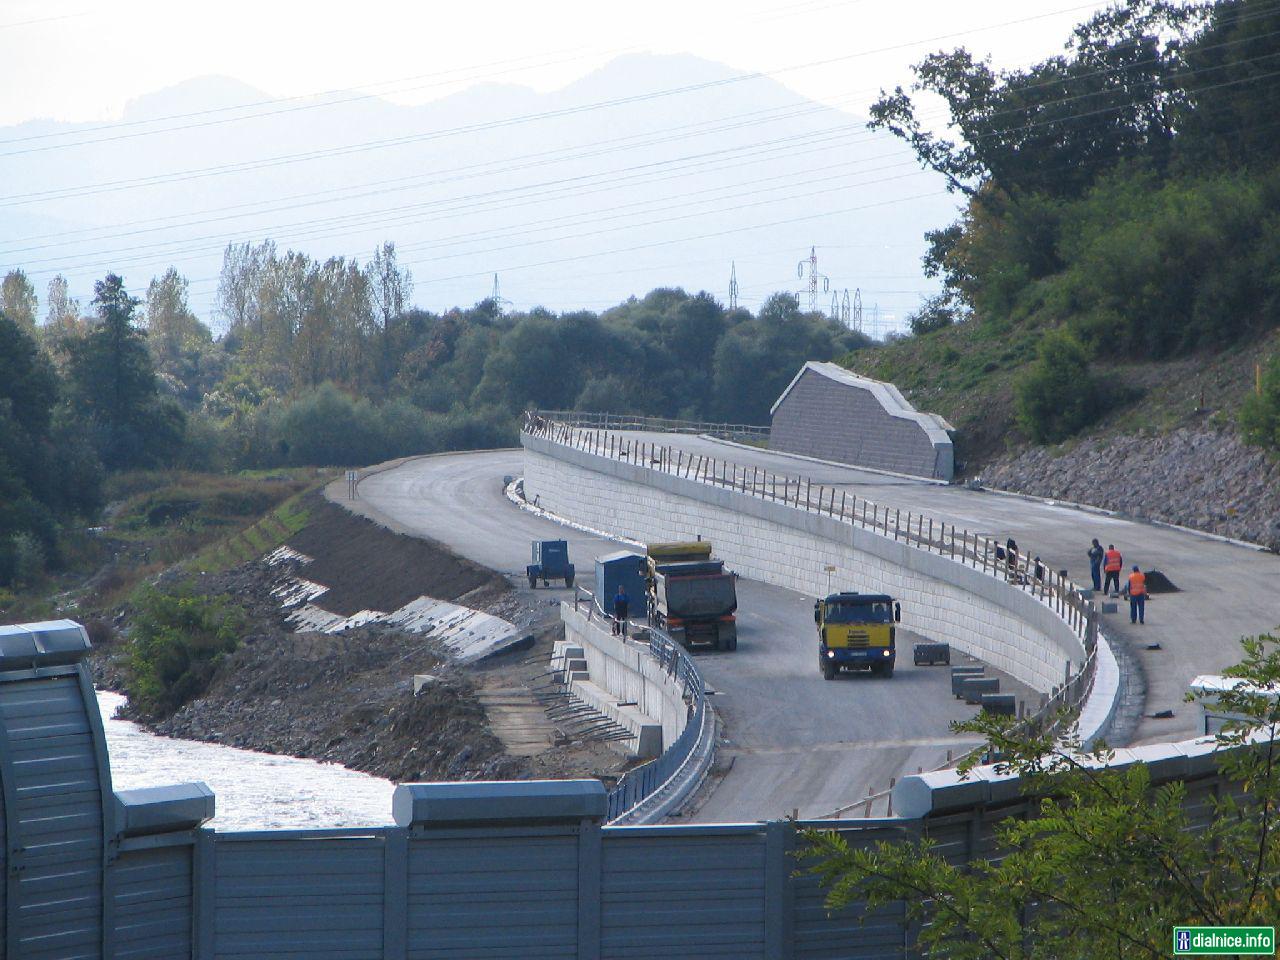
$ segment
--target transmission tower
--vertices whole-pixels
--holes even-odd
[[[860,288],[856,288],[854,294],[851,311],[851,324],[852,328],[861,333],[863,324],[863,309]]]
[[[505,299],[501,296],[498,273],[494,273],[492,292],[490,298],[493,302],[496,315],[501,317],[504,313],[504,307],[514,306],[512,301]]]
[[[738,306],[739,286],[736,276],[736,263],[731,263],[731,275],[729,287],[728,305],[728,309],[732,311],[736,310]]]
[[[809,257],[798,262],[797,267],[797,278],[804,278],[806,263],[808,267],[808,309],[811,313],[817,311],[819,280],[824,294],[830,290],[830,281],[828,277],[818,272],[817,267],[816,247],[811,247],[811,252]]]

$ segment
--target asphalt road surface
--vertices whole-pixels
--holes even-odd
[[[735,653],[698,655],[726,730],[719,756],[730,769],[697,810],[695,820],[725,822],[777,817],[798,810],[802,816],[822,814],[886,786],[890,778],[932,767],[971,743],[951,735],[947,724],[972,712],[950,696],[946,669],[914,667],[903,657],[891,681],[850,674],[830,684],[817,673],[811,597],[744,579],[740,581],[739,648]],[[949,487],[823,464],[693,437],[653,434],[638,438],[677,444],[687,450],[832,484],[883,504],[924,513],[1000,539],[1013,536],[1024,550],[1088,583],[1086,552],[1091,536],[1118,546],[1129,563],[1162,570],[1183,592],[1151,598],[1145,627],[1129,627],[1126,605],[1104,619],[1103,630],[1127,644],[1146,684],[1145,717],[1128,727],[1134,743],[1179,739],[1199,734],[1199,715],[1181,700],[1193,675],[1218,671],[1239,659],[1238,637],[1275,628],[1280,621],[1280,557],[1190,533],[1002,495]],[[520,587],[531,539],[567,538],[572,559],[587,579],[594,556],[617,549],[617,542],[588,535],[522,511],[504,497],[501,479],[523,473],[520,450],[422,457],[365,478],[360,485],[357,509],[403,532],[433,537],[472,559],[507,574]],[[1173,709],[1174,719],[1151,720],[1150,713]]]
[[[705,822],[737,822],[780,817],[798,809],[802,815],[819,816],[888,786],[889,778],[941,765],[949,750],[958,755],[977,741],[952,735],[948,722],[972,715],[974,710],[950,696],[948,669],[916,667],[900,655],[894,677],[887,680],[849,673],[832,682],[823,681],[817,665],[811,597],[746,579],[739,580],[739,646],[735,652],[695,654],[724,723],[725,741],[719,746],[720,765],[730,767],[697,809],[694,819]],[[361,481],[357,509],[400,531],[435,538],[465,556],[510,576],[518,589],[528,589],[523,577],[531,539],[567,538],[571,558],[588,583],[594,557],[619,549],[618,542],[595,537],[520,510],[504,496],[502,478],[523,472],[519,450],[419,458]],[[568,592],[538,589],[549,599]]]

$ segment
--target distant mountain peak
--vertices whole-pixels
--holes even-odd
[[[223,75],[206,75],[185,80],[171,86],[129,100],[125,105],[122,116],[125,121],[145,120],[165,116],[251,105],[274,99],[271,95],[242,81]]]

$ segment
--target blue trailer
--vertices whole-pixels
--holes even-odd
[[[613,613],[613,600],[619,586],[623,587],[629,599],[630,612],[638,618],[645,617],[646,587],[645,567],[646,557],[626,551],[619,551],[597,558],[595,562],[595,601],[600,610],[611,617]]]
[[[539,579],[544,586],[548,586],[550,580],[564,580],[566,587],[573,587],[575,572],[574,564],[569,563],[567,541],[563,540],[532,541],[532,562],[526,569],[530,588],[534,590]]]

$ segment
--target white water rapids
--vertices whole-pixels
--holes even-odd
[[[113,788],[120,790],[201,781],[215,792],[217,816],[211,825],[223,831],[281,828],[317,828],[378,826],[391,824],[391,798],[394,786],[391,782],[331,764],[261,753],[214,744],[161,737],[148,732],[132,722],[113,718],[116,710],[126,700],[122,695],[98,690],[97,697],[103,719],[110,758]]]

